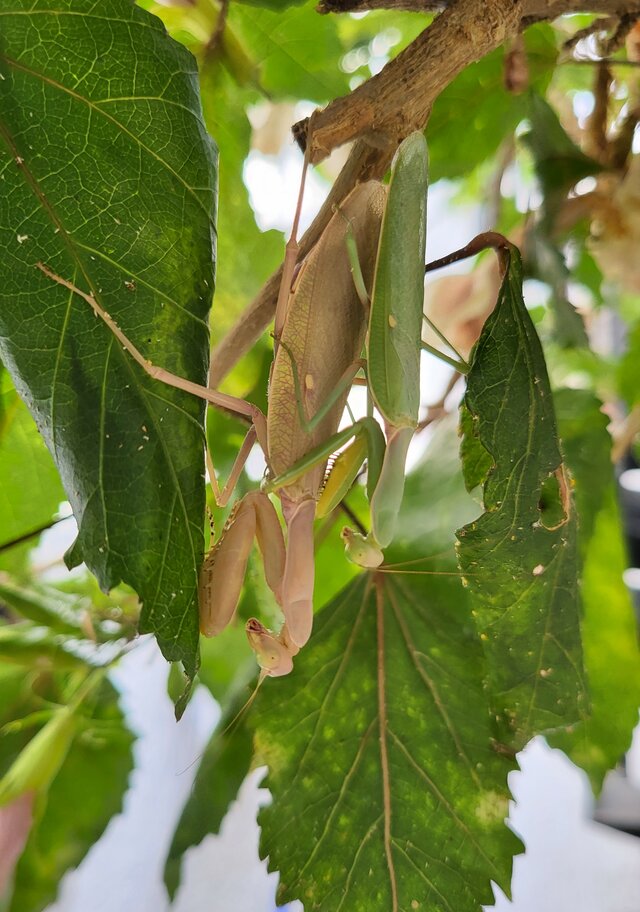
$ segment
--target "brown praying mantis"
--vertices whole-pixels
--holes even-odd
[[[367,457],[367,487],[371,516],[371,532],[367,537],[347,529],[343,531],[348,556],[364,567],[379,566],[383,550],[392,541],[403,492],[407,449],[418,424],[421,349],[427,347],[421,340],[426,230],[427,149],[422,133],[414,133],[400,144],[393,162],[389,187],[373,180],[356,186],[336,212],[292,282],[293,261],[285,268],[276,312],[267,415],[249,402],[188,381],[150,363],[94,298],[38,263],[44,273],[83,298],[107,325],[130,355],[151,377],[205,399],[209,403],[252,422],[222,491],[218,485],[210,454],[207,465],[217,505],[226,506],[255,441],[264,451],[268,471],[261,490],[248,494],[235,505],[221,535],[204,560],[199,586],[201,632],[211,637],[224,629],[235,613],[254,536],[263,556],[266,580],[282,610],[285,623],[276,635],[255,618],[247,622],[247,635],[264,675],[279,676],[292,670],[292,660],[311,635],[313,612],[314,560],[313,524],[316,513],[327,514],[343,499]],[[337,430],[352,385],[361,369],[365,374],[370,403],[367,416],[342,431]],[[272,491],[280,498],[287,534],[286,546],[276,510],[268,495]],[[339,454],[327,478],[327,460],[347,443],[348,447]],[[374,404],[383,420],[384,432],[373,416]],[[296,236],[297,214],[291,238]]]

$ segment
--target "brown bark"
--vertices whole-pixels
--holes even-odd
[[[315,10],[321,14],[366,11],[377,9],[389,9],[390,5],[389,0],[320,0]],[[441,12],[447,5],[446,0],[394,0],[392,5],[394,10],[414,12]]]
[[[348,95],[331,102],[325,109],[315,112],[305,132],[310,146],[310,162],[317,165],[335,148],[356,138],[363,138],[373,144],[383,143],[395,146],[413,130],[424,128],[433,102],[446,86],[469,64],[480,59],[510,36],[518,33],[522,16],[521,1],[509,2],[502,0],[457,0],[439,16],[400,54],[388,63],[380,73],[368,80]]]
[[[523,0],[523,26],[535,21],[551,20],[563,14],[580,13],[591,13],[621,17],[632,16],[640,9],[636,0],[628,2],[617,0]],[[452,0],[320,0],[318,11],[324,13],[362,11],[381,8],[386,9],[421,12],[441,10],[453,5]]]
[[[524,0],[524,7],[523,16],[525,20],[552,20],[561,15],[583,12],[607,15],[622,16],[627,13],[632,13],[640,10],[640,3],[636,0],[596,0]]]

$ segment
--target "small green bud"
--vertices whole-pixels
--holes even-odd
[[[42,792],[46,791],[63,763],[76,733],[77,721],[74,709],[65,707],[56,711],[50,720],[22,750],[0,781],[0,806],[7,805],[25,792]]]
[[[341,536],[345,544],[345,552],[349,560],[361,567],[369,569],[377,568],[383,561],[384,557],[382,551],[376,541],[370,537],[366,537],[346,527],[341,531]]]

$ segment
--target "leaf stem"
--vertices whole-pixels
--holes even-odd
[[[495,250],[498,254],[505,253],[508,255],[508,251],[512,246],[508,240],[500,233],[492,231],[488,231],[480,234],[475,237],[465,246],[445,256],[426,264],[425,267],[425,273],[438,269],[467,258],[476,255],[486,249],[491,248]]]
[[[46,523],[24,534],[6,542],[0,544],[0,553],[1,553],[27,541],[32,538],[41,534],[59,523],[72,518],[72,515],[57,517]]]

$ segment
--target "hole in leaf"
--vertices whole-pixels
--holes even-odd
[[[460,434],[462,438],[460,452],[462,460],[463,474],[466,488],[470,492],[485,482],[489,473],[494,465],[494,460],[482,443],[479,437],[478,424],[478,417],[474,416],[463,402],[460,409]]]
[[[538,508],[540,512],[540,524],[550,531],[557,529],[566,523],[569,517],[570,497],[569,487],[563,464],[557,470],[546,478],[541,487]]]

